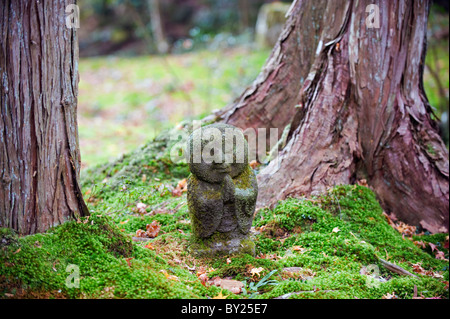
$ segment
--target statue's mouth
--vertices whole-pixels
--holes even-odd
[[[228,173],[232,170],[229,168],[218,168],[214,170],[218,171],[216,172],[223,173]]]
[[[231,167],[229,165],[219,164],[214,167],[214,169],[215,171],[221,173],[227,173],[231,172]]]

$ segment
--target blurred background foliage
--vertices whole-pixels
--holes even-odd
[[[83,167],[104,162],[130,151],[154,137],[164,129],[174,126],[181,120],[198,119],[231,102],[255,79],[268,56],[284,21],[284,14],[292,1],[279,2],[267,0],[79,0],[80,16],[79,42],[80,58],[79,114],[78,119]],[[430,12],[428,36],[428,49],[424,74],[424,87],[437,119],[443,119],[441,127],[448,146],[449,64],[449,20],[447,1],[435,1]]]

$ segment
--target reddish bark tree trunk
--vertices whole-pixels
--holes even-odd
[[[271,55],[258,78],[234,103],[216,114],[218,119],[242,128],[275,127],[282,129],[291,123],[287,144],[279,156],[280,168],[273,161],[259,173],[259,188],[258,207],[272,205],[280,199],[320,192],[333,185],[354,183],[359,179],[365,178],[377,195],[384,209],[411,224],[420,225],[432,232],[447,231],[449,221],[448,152],[438,133],[437,124],[430,118],[431,110],[423,88],[422,77],[426,47],[426,31],[429,1],[297,1],[292,4],[286,25]],[[380,17],[379,28],[367,26],[366,20],[369,15],[365,8],[374,2],[379,8]]]
[[[66,6],[74,1],[50,1],[2,0],[0,4],[0,115],[0,222],[2,227],[10,227],[22,234],[29,234],[44,231],[69,219],[89,214],[83,200],[79,185],[80,158],[76,115],[77,109],[78,79],[78,46],[76,29],[66,27]]]

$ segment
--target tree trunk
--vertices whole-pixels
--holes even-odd
[[[273,161],[261,171],[258,177],[259,187],[258,207],[274,205],[278,199],[322,192],[332,185],[355,183],[358,179],[366,179],[386,211],[413,225],[420,225],[431,232],[448,231],[449,213],[448,152],[438,133],[438,125],[429,117],[432,112],[423,88],[422,78],[426,48],[426,31],[429,1],[304,1],[296,0],[288,13],[288,21],[268,61],[255,82],[233,103],[216,114],[219,120],[243,128],[274,127],[282,129],[291,123],[287,144],[280,154],[278,163]],[[379,26],[369,16],[366,8],[375,2],[379,9]]]
[[[161,17],[160,5],[159,0],[149,0],[148,2],[150,10],[151,20],[151,27],[156,46],[159,53],[164,54],[168,52],[169,46],[165,38],[164,34],[164,30],[162,22]]]
[[[78,63],[78,45],[76,29],[66,27],[66,6],[74,1],[46,1],[4,0],[0,3],[0,63],[0,110],[1,114],[0,129],[0,222],[2,227],[10,227],[22,234],[41,232],[75,217],[88,215],[88,211],[82,197],[79,185],[80,158],[77,125]]]

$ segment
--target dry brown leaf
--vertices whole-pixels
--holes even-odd
[[[139,228],[136,232],[136,237],[148,238],[148,237],[145,231],[140,229]]]
[[[252,268],[250,271],[252,278],[254,275],[258,275],[258,277],[260,277],[260,273],[265,269],[263,267],[259,267],[257,268]]]
[[[147,224],[146,227],[146,232],[149,238],[155,238],[158,234],[160,230],[160,226],[161,227],[158,221],[154,220],[151,224]]]
[[[301,253],[299,254],[302,254],[306,252],[307,250],[307,249],[300,246],[293,246],[292,249],[293,251],[297,251]]]
[[[422,247],[424,249],[426,248],[426,244],[422,241],[413,241],[414,245],[419,246],[417,247]]]
[[[254,169],[261,165],[257,160],[252,160],[249,164],[252,169]]]
[[[395,294],[395,292],[391,293],[393,294],[387,293],[386,295],[382,296],[382,299],[398,299],[398,298]]]
[[[430,242],[428,243],[432,250],[432,252],[435,250],[437,250],[436,245]]]
[[[148,211],[146,211],[147,205],[143,203],[137,203],[136,206],[135,211],[140,214],[144,214]]]
[[[203,274],[205,274],[209,271],[205,268],[207,267],[201,266],[197,268],[196,276],[198,277]]]
[[[172,196],[177,197],[181,196],[182,194],[182,193],[187,191],[187,180],[186,178],[179,181],[176,188],[172,190]]]
[[[128,266],[131,267],[131,260],[135,257],[130,257],[125,259],[127,263]]]
[[[445,258],[445,256],[444,252],[438,250],[435,255],[435,258],[438,259],[447,261],[449,260]]]
[[[366,179],[362,179],[358,181],[357,180],[358,185],[366,187],[368,187],[368,184]]]
[[[166,278],[170,280],[179,281],[179,278],[177,276],[168,274],[168,272],[164,269],[159,272],[163,273]]]
[[[198,277],[202,284],[202,285],[206,286],[207,280],[208,282],[208,277],[206,273],[204,273],[198,276]]]

